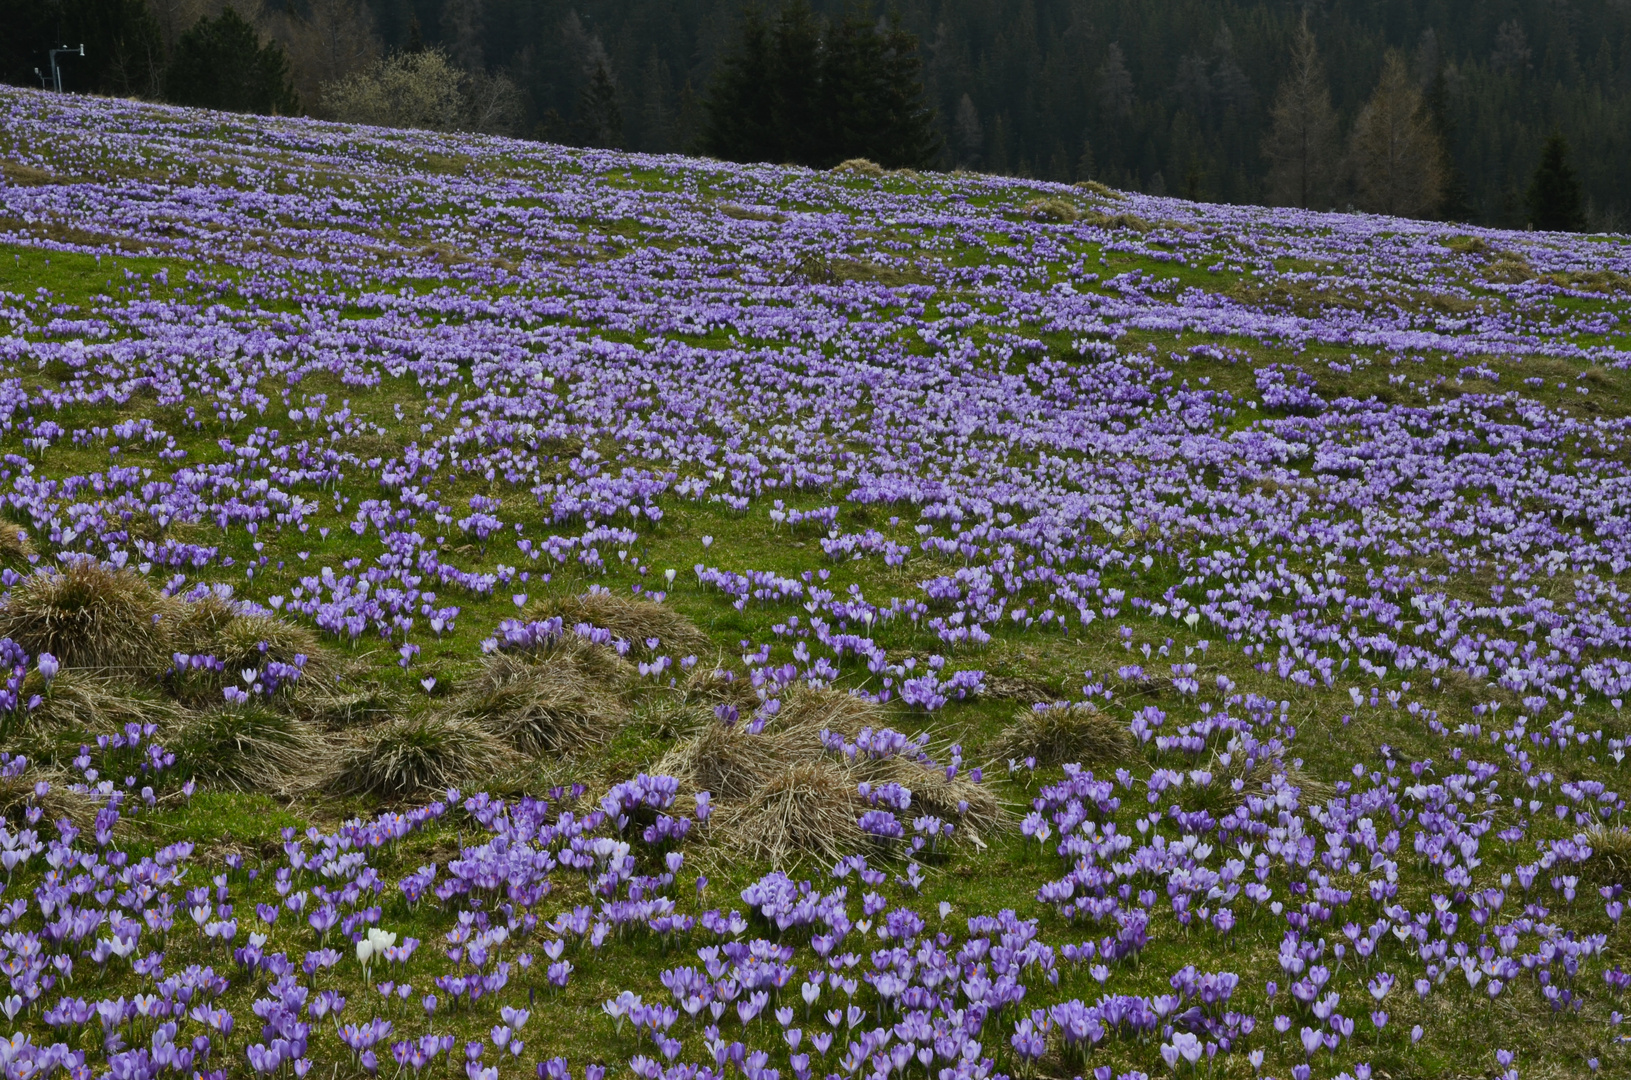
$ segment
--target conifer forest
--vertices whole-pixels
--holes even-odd
[[[1368,209],[1520,228],[1531,223],[1528,192],[1549,138],[1563,136],[1581,187],[1583,221],[1600,228],[1624,227],[1631,211],[1631,4],[1624,0],[1245,0],[907,0],[887,6],[816,0],[805,34],[854,43],[857,26],[876,23],[880,56],[905,46],[921,84],[926,131],[906,120],[914,163],[1060,181],[1094,180],[1121,189],[1210,201]],[[783,8],[721,0],[240,0],[235,9],[286,54],[288,92],[261,90],[256,110],[336,115],[326,87],[404,49],[439,49],[464,82],[469,102],[418,123],[649,152],[712,152],[722,149],[708,105],[740,62],[746,22],[776,23]],[[33,86],[47,44],[88,42],[87,56],[63,61],[69,88],[199,102],[185,40],[199,18],[218,14],[222,0],[0,0],[0,69],[4,81]],[[1415,112],[1430,131],[1410,143],[1411,169],[1428,174],[1425,193],[1406,200],[1375,190],[1376,148],[1364,122],[1380,96],[1389,109]],[[1308,191],[1288,178],[1283,158],[1291,108],[1319,111],[1307,153],[1318,182]],[[831,105],[789,117],[784,130],[802,145],[830,145]],[[234,72],[256,67],[250,59],[194,41]],[[801,160],[781,145],[755,144],[743,148],[780,162]],[[1300,31],[1306,26],[1315,69],[1299,82]],[[767,37],[755,69],[768,76],[776,43]],[[848,90],[890,84],[884,71]],[[808,66],[791,70],[792,79],[820,79]]]

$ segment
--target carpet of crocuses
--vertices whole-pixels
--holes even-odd
[[[674,733],[638,723],[595,754],[542,759],[493,782],[406,802],[217,786],[191,775],[156,724],[66,734],[59,761],[0,754],[17,799],[0,828],[0,1061],[7,1077],[503,1077],[752,1080],[1626,1075],[1625,759],[1631,663],[1631,241],[1219,206],[973,175],[835,174],[223,114],[0,90],[0,500],[34,553],[3,572],[6,589],[80,559],[139,572],[175,598],[210,596],[317,631],[347,681],[379,687],[405,713],[439,707],[481,661],[573,635],[628,656],[655,695],[702,665],[749,683],[756,706],[719,705],[711,721],[756,737],[800,687],[845,690],[879,707],[889,725],[822,741],[846,760],[900,757],[994,790],[1007,821],[984,835],[916,804],[910,784],[867,785],[853,853],[765,866],[714,843],[717,798],[656,769]],[[714,657],[527,616],[529,602],[597,589],[671,606],[710,635]],[[986,752],[1017,711],[1073,707],[1115,717],[1135,748],[1121,761],[1054,764]],[[223,674],[220,709],[246,711],[303,677],[299,662],[221,673],[217,657],[177,654],[154,679]],[[60,665],[4,640],[6,732],[42,705]],[[92,821],[51,813],[68,794],[95,808]]]

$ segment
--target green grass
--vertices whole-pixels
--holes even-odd
[[[585,575],[577,565],[531,565],[503,532],[484,550],[443,528],[449,555],[466,569],[525,568],[530,576],[486,598],[449,591],[439,599],[462,607],[456,630],[434,637],[415,633],[424,653],[409,671],[395,664],[394,646],[375,638],[329,644],[367,667],[366,679],[428,705],[420,679],[434,673],[440,696],[472,671],[481,641],[501,619],[516,614],[510,594],[573,596],[590,586],[661,588],[662,570],[678,571],[668,601],[707,633],[727,665],[743,641],[773,642],[772,663],[791,662],[794,642],[774,634],[802,609],[752,605],[735,612],[718,593],[699,588],[690,567],[771,570],[789,576],[819,565],[839,594],[853,584],[873,600],[915,595],[918,581],[955,571],[957,562],[916,551],[915,516],[904,507],[855,508],[837,491],[780,492],[757,499],[746,515],[712,504],[673,501],[659,528],[643,526],[629,562],[608,551],[605,575]],[[1168,663],[1199,662],[1202,680],[1231,679],[1237,690],[1288,701],[1308,773],[1336,780],[1359,758],[1379,768],[1376,747],[1386,743],[1408,760],[1432,757],[1442,764],[1453,750],[1494,756],[1495,749],[1472,739],[1432,735],[1402,710],[1354,708],[1343,689],[1299,687],[1255,668],[1234,646],[1128,608],[1069,635],[1000,626],[986,650],[953,654],[953,666],[973,666],[1067,697],[1078,697],[1085,671],[1118,695],[1107,705],[1118,717],[1154,703],[1169,713],[1166,728],[1197,720],[1218,695],[1185,698],[1168,687],[1126,688],[1112,674],[1122,664],[1141,663],[1155,675]],[[1398,363],[1382,349],[1304,350],[1190,333],[1130,332],[1120,343],[1122,354],[1148,355],[1172,380],[1229,392],[1239,403],[1259,397],[1252,373],[1265,363],[1294,365],[1316,378],[1321,395],[1422,407],[1465,393],[1513,393],[1579,420],[1631,416],[1631,374],[1559,359],[1483,360],[1502,374],[1500,382],[1454,384],[1469,358],[1427,357]],[[1579,1020],[1553,1019],[1527,980],[1493,1003],[1467,992],[1436,992],[1425,1006],[1402,984],[1387,1001],[1392,1018],[1378,1037],[1356,1000],[1343,1003],[1362,1033],[1316,1076],[1368,1059],[1390,1078],[1487,1075],[1495,1044],[1523,1046],[1525,1077],[1583,1075],[1588,1054],[1602,1054],[1606,1070],[1631,1068],[1624,1051],[1607,1042],[1609,1013],[1620,1004],[1597,992]],[[1265,295],[1235,271],[1213,271],[1105,248],[1064,228],[1049,231],[1058,252],[1046,260],[1024,247],[1024,232],[993,227],[970,245],[945,232],[879,226],[875,234],[838,256],[864,268],[873,257],[903,256],[919,268],[867,273],[888,285],[940,280],[946,268],[985,266],[1023,271],[1042,287],[1070,280],[1078,290],[1104,293],[1107,279],[1135,269],[1176,285],[1290,308],[1326,303],[1304,289]],[[226,873],[246,929],[256,902],[272,901],[270,868],[282,859],[284,830],[332,829],[351,816],[392,808],[374,799],[203,792],[130,819],[120,840],[135,855],[181,840],[197,843],[202,874]],[[61,318],[92,318],[140,296],[194,302],[218,299],[185,279],[188,269],[225,285],[218,302],[247,317],[265,322],[300,311],[299,296],[340,288],[339,278],[289,274],[287,295],[255,301],[245,294],[255,275],[176,259],[50,252],[18,244],[0,246],[0,290],[61,307]],[[691,948],[632,933],[612,939],[597,956],[569,952],[579,971],[564,992],[544,989],[536,972],[517,976],[508,999],[536,1001],[528,1055],[620,1063],[649,1049],[626,1032],[615,1035],[599,1004],[625,988],[664,1000],[662,967],[692,961]],[[287,488],[317,504],[308,532],[263,530],[253,539],[241,528],[179,525],[172,531],[221,548],[221,565],[210,576],[262,601],[285,594],[318,567],[360,558],[366,566],[383,552],[376,532],[357,537],[347,527],[359,501],[380,495],[353,464],[339,494],[307,484]],[[1275,955],[1284,921],[1241,905],[1242,920],[1226,941],[1208,929],[1180,930],[1159,903],[1152,942],[1136,964],[1118,967],[1105,989],[1119,993],[1162,993],[1169,974],[1187,962],[1244,975],[1236,1007],[1260,1019],[1254,1043],[1270,1050],[1267,1070],[1283,1073],[1302,1059],[1294,1030],[1280,1038],[1266,1027],[1272,1008],[1262,986],[1278,972]],[[885,891],[930,913],[942,901],[953,905],[948,921],[1009,906],[1041,921],[1044,940],[1055,945],[1099,938],[1111,928],[1067,923],[1033,899],[1038,884],[1059,876],[1063,865],[1014,832],[988,838],[985,851],[964,845],[930,868],[919,896],[893,883]],[[427,421],[425,387],[388,376],[377,388],[344,387],[335,377],[314,373],[290,388],[292,403],[326,393],[331,409],[350,398],[354,415],[385,428],[386,435],[337,441],[364,459],[395,453],[453,430],[459,415]],[[139,401],[127,410],[66,403],[53,418],[68,431],[107,426],[133,411],[153,417],[196,465],[229,463],[218,439],[241,444],[259,426],[279,428],[284,444],[325,433],[291,427],[277,385],[266,414],[225,426],[200,407],[201,428],[186,427],[180,409]],[[950,706],[932,718],[896,712],[903,729],[928,728],[939,748],[955,740],[987,774],[1016,818],[1058,770],[1010,775],[990,748],[1016,708],[1030,703],[995,698]],[[615,781],[653,767],[670,745],[671,737],[639,719],[585,760],[536,760],[514,775],[495,778],[495,789],[517,793],[580,780],[591,800]],[[804,509],[841,503],[847,529],[865,524],[915,548],[899,569],[875,561],[818,561],[818,536],[772,527],[764,512],[770,497]],[[429,903],[411,909],[394,888],[379,896],[382,925],[428,943],[406,970],[391,975],[416,987],[408,1006],[392,1007],[403,1034],[425,1027],[415,1003],[444,965],[431,958],[455,917]],[[766,869],[693,845],[676,893],[682,911],[739,906],[738,892]],[[61,480],[115,465],[151,468],[156,476],[175,467],[157,455],[162,446],[125,441],[116,459],[105,444],[73,446],[67,438],[34,457],[41,478]],[[381,877],[390,883],[432,859],[444,862],[477,834],[459,812],[370,857]],[[532,540],[575,523],[552,524],[529,493],[464,472],[444,473],[428,486],[458,511],[473,494],[503,495],[505,521],[519,522]],[[1464,680],[1429,687],[1429,676],[1391,671],[1383,689],[1414,683],[1411,694],[1454,725],[1500,694]],[[1183,583],[1185,572],[1154,537],[1128,537],[1122,546],[1153,557],[1152,566],[1106,570],[1104,586],[1149,596]],[[581,247],[561,261],[607,261],[651,245],[654,228],[629,220],[581,222]],[[1525,858],[1535,838],[1565,838],[1574,825],[1538,814],[1525,846],[1513,852],[1490,841],[1484,851],[1488,875],[1509,870]],[[894,659],[944,649],[925,627],[890,624],[872,635]],[[1610,961],[1624,963],[1631,941],[1584,897],[1568,921],[1580,931],[1607,934]],[[1576,748],[1548,756],[1558,777],[1601,779],[1613,785],[1618,767]],[[166,941],[167,965],[232,964],[228,951],[176,932]],[[375,1005],[354,962],[348,957],[318,984],[341,988],[353,1001],[347,1020]],[[1035,986],[1025,1005],[1103,992],[1086,971],[1063,967],[1058,989]],[[544,918],[591,899],[582,877],[561,873],[539,913]],[[77,968],[73,994],[118,994],[135,986],[125,973]],[[1117,1041],[1093,1060],[1119,1071],[1158,1063],[1151,1046]],[[676,191],[675,179],[653,169],[601,178],[607,186],[639,191]],[[486,1011],[438,1016],[437,1029],[479,1039],[492,1019]],[[805,200],[809,183],[869,192],[872,180],[800,181],[777,205],[784,211],[819,205]],[[1617,710],[1596,701],[1576,710],[1581,729],[1625,730]],[[295,957],[318,937],[287,912],[273,936]],[[400,153],[415,169],[446,177],[473,164],[459,157]],[[925,308],[929,317],[960,303],[992,306],[975,291],[939,287]],[[1458,280],[1478,303],[1511,314],[1521,307],[1468,274]],[[1196,344],[1221,345],[1250,357],[1237,364],[1171,358]],[[1402,903],[1428,903],[1425,874],[1402,854]],[[589,319],[553,321],[611,342],[643,343],[643,334],[599,329]],[[1309,572],[1323,566],[1322,553],[1279,551],[1264,543],[1250,553],[1281,556]],[[1560,309],[1625,312],[1622,298],[1554,301]],[[1079,364],[1068,334],[1043,335],[1047,357]],[[1408,291],[1401,306],[1429,312],[1444,281]],[[696,185],[696,198],[731,202],[739,184],[707,180]],[[417,250],[419,222],[382,222],[382,231]],[[68,370],[18,373],[28,387],[62,387]],[[251,979],[230,992],[226,1003],[241,1016],[260,989]],[[935,195],[937,181],[886,177],[888,189]],[[321,1060],[347,1060],[330,1028],[317,1026]],[[691,345],[723,349],[735,332],[721,328],[687,338]],[[1243,431],[1273,415],[1237,404],[1232,428]],[[1023,195],[979,194],[969,202],[1018,210]],[[1040,1076],[1065,1078],[1076,1067],[1054,1055],[1039,1065]],[[426,292],[446,284],[432,279],[391,280],[391,287]],[[627,447],[601,448],[617,464],[640,464],[640,454]],[[1177,767],[1171,756],[1146,751],[1129,765]],[[1220,1076],[1251,1074],[1239,1055],[1220,1060]],[[685,1034],[686,1061],[706,1054],[697,1032]],[[840,685],[876,687],[851,663]],[[1117,821],[1128,829],[1141,805],[1134,794]],[[0,450],[28,455],[15,433],[0,438]],[[342,320],[366,320],[359,303],[339,307]],[[1390,943],[1389,963],[1404,970],[1404,951]],[[700,900],[693,885],[699,867],[710,880]],[[1285,494],[1280,479],[1260,485],[1271,498]],[[1343,373],[1330,363],[1351,364],[1350,353],[1368,363]],[[1032,356],[1015,354],[1009,372],[1022,372]],[[1071,272],[1082,265],[1101,279],[1090,284]],[[1281,897],[1289,883],[1279,869],[1271,882]],[[435,407],[445,408],[450,387],[435,388]],[[1498,828],[1513,822],[1509,807],[1494,813]],[[1487,598],[1486,582],[1456,583]],[[1307,462],[1285,469],[1289,476],[1309,477]],[[900,342],[920,356],[929,350],[914,338]],[[1419,1046],[1408,1032],[1419,1022],[1427,1031]],[[1523,377],[1544,377],[1541,388],[1524,387]],[[871,418],[863,410],[852,421],[863,430]],[[1368,567],[1337,563],[1359,578]]]

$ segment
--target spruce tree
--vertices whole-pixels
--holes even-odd
[[[1422,96],[1401,55],[1392,51],[1386,57],[1377,87],[1356,120],[1350,139],[1358,205],[1365,211],[1403,217],[1425,218],[1437,214],[1442,206],[1445,174],[1443,146],[1424,105]]]
[[[820,95],[823,135],[812,164],[825,168],[853,158],[866,158],[877,161],[882,148],[876,134],[881,125],[883,48],[870,18],[853,7],[827,33],[822,57]]]
[[[774,29],[768,90],[773,112],[773,145],[767,148],[780,163],[815,164],[822,153],[823,129],[820,96],[821,74],[821,25],[805,0],[790,0],[780,9]]]
[[[1533,228],[1549,231],[1580,232],[1586,229],[1580,185],[1570,161],[1568,144],[1560,133],[1554,133],[1548,139],[1543,149],[1540,161],[1527,192],[1528,219]]]
[[[730,52],[724,57],[706,98],[701,148],[705,153],[727,160],[743,162],[773,161],[779,158],[781,141],[777,128],[774,97],[767,91],[772,79],[771,34],[758,8],[750,6],[743,11],[739,34]]]
[[[916,39],[894,18],[880,28],[864,7],[851,7],[841,20],[824,28],[804,0],[789,0],[771,25],[754,9],[744,11],[739,38],[723,62],[707,99],[703,150],[729,160],[787,162],[825,168],[850,158],[865,157],[887,167],[926,166],[940,150],[931,110],[926,107]]]
[[[289,76],[287,59],[280,45],[275,41],[262,45],[256,30],[229,5],[214,19],[203,17],[180,37],[165,80],[166,95],[179,104],[262,114],[291,114],[299,107]]]
[[[898,12],[892,14],[882,38],[880,101],[876,110],[880,127],[876,139],[878,164],[893,168],[915,168],[929,165],[941,149],[941,141],[935,130],[933,110],[925,104],[921,62],[915,36],[903,29]]]
[[[1456,134],[1448,102],[1448,93],[1443,65],[1438,65],[1428,85],[1424,101],[1445,152],[1445,170],[1443,194],[1438,216],[1443,220],[1454,222],[1471,222],[1476,216],[1476,210],[1471,204],[1467,180],[1457,163],[1453,150]]]
[[[598,63],[581,91],[577,111],[577,125],[579,129],[579,141],[584,145],[600,148],[617,147],[622,142],[623,121],[617,88],[607,64],[603,61]]]

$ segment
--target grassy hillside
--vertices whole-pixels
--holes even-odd
[[[7,1069],[81,1067],[90,1075],[468,1075],[813,1076],[1569,1076],[1624,1072],[1622,890],[1631,858],[1621,787],[1631,591],[1631,244],[1621,238],[1512,234],[1375,218],[1220,207],[972,175],[831,174],[232,116],[6,90],[0,97],[0,431],[3,558],[0,832]],[[397,935],[365,966],[369,928]]]

